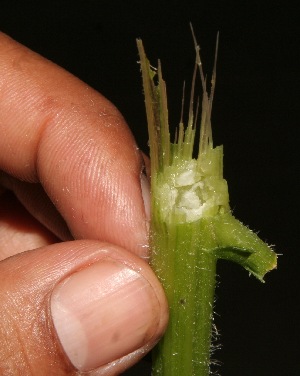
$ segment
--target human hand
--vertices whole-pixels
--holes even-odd
[[[145,260],[148,256],[147,237],[147,218],[149,210],[149,194],[146,179],[142,173],[142,157],[123,118],[112,104],[85,84],[55,65],[1,34],[0,39],[0,168],[0,238],[0,374],[5,375],[78,375],[87,370],[89,375],[117,375],[136,362],[153,347],[165,329],[168,317],[166,300],[161,286]]]

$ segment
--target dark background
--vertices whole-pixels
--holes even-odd
[[[220,41],[215,99],[213,113],[213,131],[215,145],[223,143],[225,151],[225,177],[229,183],[231,203],[235,216],[255,230],[260,230],[260,236],[270,244],[275,244],[275,251],[280,254],[278,270],[266,275],[266,284],[261,284],[236,265],[220,261],[217,293],[215,322],[221,334],[219,341],[223,347],[214,355],[222,364],[218,369],[221,376],[300,376],[299,337],[299,277],[296,269],[300,259],[298,250],[299,236],[298,214],[299,210],[299,164],[298,160],[299,138],[299,123],[296,105],[299,80],[298,33],[296,11],[288,1],[168,1],[129,0],[119,1],[86,0],[76,1],[0,1],[0,29],[22,43],[62,66],[107,96],[122,112],[136,137],[141,148],[148,152],[145,114],[135,38],[141,37],[153,66],[160,57],[168,89],[170,120],[176,126],[180,116],[180,106],[183,81],[191,78],[195,54],[188,22],[192,22],[199,42],[205,71],[211,74],[216,33],[220,30]],[[136,367],[128,371],[125,375],[148,375],[150,362],[148,357]]]

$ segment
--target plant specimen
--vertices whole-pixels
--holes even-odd
[[[235,218],[230,209],[227,183],[223,176],[223,146],[213,147],[211,116],[216,76],[217,44],[210,91],[208,94],[206,78],[203,73],[199,47],[193,33],[196,58],[192,81],[187,124],[183,125],[183,114],[176,132],[174,143],[170,139],[166,86],[163,79],[160,61],[157,70],[151,66],[146,56],[141,39],[137,40],[143,83],[149,135],[151,166],[151,224],[150,228],[151,264],[164,287],[169,304],[170,316],[169,325],[164,336],[154,350],[153,363],[153,375],[168,376],[207,376],[210,372],[210,362],[212,323],[217,259],[230,260],[240,264],[262,282],[266,272],[276,267],[276,254],[254,233]],[[202,88],[202,105],[195,98],[196,76],[199,75]],[[194,158],[196,132],[200,125],[198,155]]]

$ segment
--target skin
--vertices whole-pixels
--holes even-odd
[[[50,305],[51,295],[54,289],[67,278],[77,272],[108,259],[127,266],[138,272],[149,284],[158,302],[151,313],[149,321],[154,323],[142,342],[128,353],[119,350],[117,359],[112,352],[109,362],[85,373],[89,375],[117,375],[132,365],[154,346],[164,332],[168,320],[167,305],[163,291],[156,277],[146,262],[148,255],[148,229],[149,196],[145,177],[141,186],[141,174],[145,163],[132,135],[121,114],[107,99],[67,72],[4,35],[0,34],[0,282],[0,373],[7,375],[81,375],[68,358],[59,340],[53,321]]]

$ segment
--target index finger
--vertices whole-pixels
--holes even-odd
[[[147,222],[142,194],[141,181],[142,158],[132,135],[123,118],[114,106],[102,96],[75,77],[1,33],[0,43],[0,169],[20,180],[36,183],[40,182],[49,197],[65,220],[74,238],[84,238],[99,239],[120,245],[139,254],[143,254],[147,240]]]

